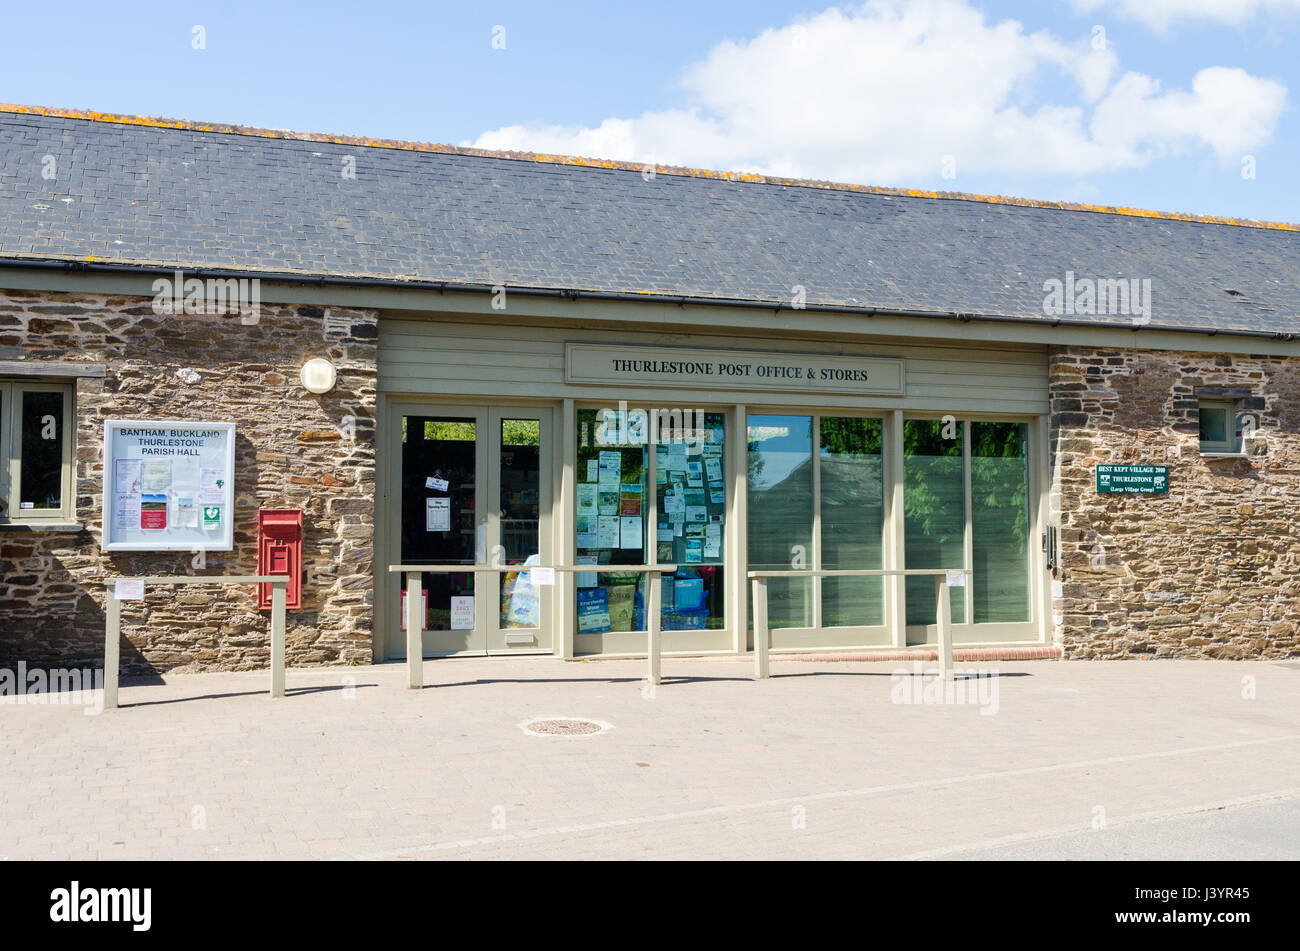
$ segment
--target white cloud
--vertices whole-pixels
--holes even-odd
[[[1162,91],[1157,80],[1134,72],[1116,78],[1118,63],[1113,51],[1093,48],[1088,35],[1067,43],[1044,31],[1029,33],[1016,21],[989,22],[965,0],[876,0],[856,9],[833,9],[742,42],[721,42],[681,77],[690,107],[608,119],[594,127],[512,126],[483,133],[472,144],[480,148],[538,151],[879,184],[936,180],[946,155],[953,157],[959,177],[968,172],[1083,175],[1142,166],[1161,155],[1208,147],[1225,163],[1268,140],[1286,103],[1286,87],[1235,69],[1211,68],[1196,74],[1190,91]],[[1050,88],[1056,101],[1041,101],[1033,93]]]
[[[1240,26],[1262,15],[1283,15],[1300,13],[1300,0],[1071,0],[1073,7],[1082,12],[1089,13],[1103,8],[1112,10],[1118,15],[1139,21],[1156,30],[1163,30],[1176,21],[1210,21]]]

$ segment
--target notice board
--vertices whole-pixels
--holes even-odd
[[[235,423],[111,420],[105,422],[104,451],[102,549],[106,551],[229,551],[233,546]]]

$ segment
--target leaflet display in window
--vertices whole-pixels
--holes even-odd
[[[228,551],[233,548],[234,470],[235,423],[201,423],[170,421],[106,421],[104,438],[103,551]]]

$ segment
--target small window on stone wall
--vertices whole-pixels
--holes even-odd
[[[71,479],[73,446],[72,431],[73,392],[71,385],[0,380],[0,523],[37,523],[50,520],[66,520],[72,517]]]
[[[1241,444],[1236,419],[1236,404],[1235,400],[1213,399],[1200,399],[1199,404],[1199,421],[1200,451],[1205,454],[1237,453],[1241,451]]]

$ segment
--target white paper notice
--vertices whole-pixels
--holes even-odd
[[[137,459],[120,459],[114,461],[115,475],[115,492],[120,495],[131,495],[138,496],[143,491],[141,462]]]
[[[597,494],[598,486],[594,483],[577,484],[576,490],[577,506],[577,517],[594,517],[598,514],[597,509]]]
[[[450,629],[455,630],[472,630],[474,626],[474,596],[452,596],[451,601],[451,608]]]
[[[115,497],[114,514],[114,530],[118,532],[138,529],[140,524],[141,500],[141,494],[118,495]]]
[[[211,504],[225,502],[225,479],[224,470],[219,468],[200,468],[199,490],[198,494],[200,502]]]
[[[594,572],[578,572],[575,576],[575,581],[576,587],[583,588],[595,587],[597,584],[598,573]],[[598,562],[598,555],[578,555],[575,560],[577,565],[596,565]]]
[[[946,582],[949,587],[965,587],[965,572],[958,570],[950,570],[946,572]]]
[[[586,481],[590,483],[597,483],[598,475],[598,459],[590,459],[587,463]]]
[[[170,492],[172,485],[172,467],[170,459],[165,461],[151,461],[142,464],[142,486],[144,492],[153,493],[165,493]]]
[[[640,516],[620,517],[620,549],[634,548],[638,549],[642,547],[642,521]]]
[[[555,585],[555,571],[553,567],[545,566],[535,566],[530,569],[529,576],[531,584],[535,586],[551,585]]]
[[[198,528],[198,509],[193,497],[177,497],[176,502],[176,525],[181,528]]]
[[[144,596],[144,582],[141,580],[118,580],[115,584],[114,594],[119,601],[128,600],[143,600]]]
[[[445,497],[431,497],[426,499],[426,532],[445,532],[450,530],[450,499]]]

